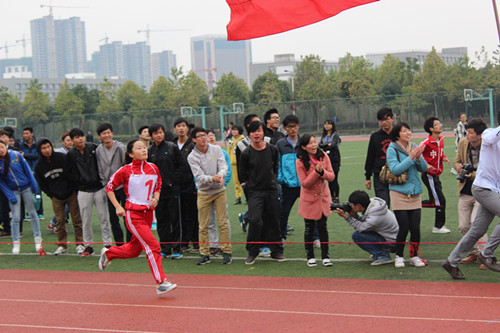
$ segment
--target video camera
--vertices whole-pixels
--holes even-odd
[[[334,211],[332,210],[338,209],[342,210],[347,213],[348,213],[351,211],[352,207],[350,203],[349,202],[339,203],[332,202],[330,205],[330,210]]]
[[[462,171],[457,175],[456,179],[460,181],[461,183],[465,182],[466,178],[466,175],[468,175],[474,171],[477,170],[469,163],[464,163],[462,169]]]

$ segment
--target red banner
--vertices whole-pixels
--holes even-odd
[[[318,22],[335,15],[350,8],[377,1],[379,0],[226,0],[231,10],[231,20],[227,26],[228,40],[241,40],[261,37],[283,32]]]

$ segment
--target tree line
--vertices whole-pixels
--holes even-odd
[[[463,58],[454,64],[447,66],[434,49],[428,54],[422,66],[419,65],[416,58],[407,58],[406,63],[393,56],[387,54],[381,66],[375,67],[365,57],[355,57],[348,53],[340,59],[338,69],[325,71],[325,61],[316,55],[301,56],[301,60],[296,66],[294,76],[294,91],[292,91],[292,82],[280,80],[275,73],[270,72],[260,75],[249,89],[244,80],[231,73],[222,75],[213,90],[209,90],[207,84],[191,71],[184,73],[182,68],[172,70],[171,78],[159,77],[148,90],[131,81],[127,81],[119,88],[106,79],[99,89],[89,89],[81,84],[71,87],[65,81],[53,102],[41,90],[41,85],[36,79],[32,80],[23,101],[4,87],[0,87],[0,117],[14,117],[28,119],[37,122],[43,122],[54,116],[63,116],[99,114],[103,115],[134,110],[156,110],[160,109],[177,110],[182,106],[191,106],[230,105],[234,103],[257,104],[281,103],[291,101],[319,100],[340,98],[351,99],[370,96],[387,96],[388,105],[397,108],[399,103],[405,103],[400,95],[452,91],[460,91],[464,89],[500,89],[500,44],[499,48],[490,55],[484,49],[476,53],[474,59]],[[412,100],[414,105],[426,102],[417,97]],[[454,99],[463,98],[456,94],[448,97]]]

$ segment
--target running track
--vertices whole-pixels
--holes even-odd
[[[149,273],[72,272],[17,270],[0,270],[0,332],[62,332],[70,330],[80,332],[184,332],[188,331],[209,332],[223,331],[237,332],[334,331],[382,332],[393,331],[457,331],[500,332],[500,288],[498,284],[369,280],[310,278],[221,276],[193,275],[168,275],[169,279],[179,285],[177,289],[161,296],[156,295],[153,279]]]

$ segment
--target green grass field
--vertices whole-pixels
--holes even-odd
[[[330,248],[330,256],[334,262],[334,266],[328,268],[321,266],[311,268],[306,266],[303,242],[303,219],[297,214],[298,200],[291,212],[289,224],[296,230],[288,236],[287,241],[295,244],[286,244],[284,254],[291,260],[280,263],[265,259],[257,260],[253,266],[246,266],[243,259],[248,255],[243,244],[233,244],[233,255],[235,259],[231,265],[221,265],[219,260],[213,260],[210,265],[196,266],[197,255],[187,253],[183,259],[174,261],[169,259],[162,261],[165,273],[276,276],[315,277],[440,281],[451,281],[450,277],[440,266],[440,262],[444,261],[453,248],[454,244],[423,244],[421,248],[423,257],[430,262],[428,267],[416,268],[407,264],[407,268],[397,269],[391,264],[380,266],[370,266],[368,259],[369,254],[353,244],[333,244]],[[72,255],[52,256],[49,252],[56,250],[56,236],[45,229],[52,214],[51,200],[44,196],[44,203],[46,219],[41,221],[42,235],[45,242],[50,243],[43,246],[50,255],[42,257],[34,254],[34,244],[22,245],[21,250],[22,255],[11,255],[10,238],[1,239],[0,248],[0,269],[17,269],[91,271],[97,271],[97,256],[83,257]],[[445,165],[445,170],[441,177],[444,192],[447,199],[447,226],[452,232],[448,234],[435,234],[431,232],[434,222],[434,209],[422,209],[421,242],[457,242],[461,237],[458,226],[456,183],[455,176],[450,171],[451,167]],[[339,175],[341,200],[345,201],[351,192],[358,189],[364,189],[364,164],[366,153],[367,142],[343,142],[341,146],[342,164]],[[236,242],[245,242],[246,235],[239,226],[237,215],[247,209],[246,205],[233,205],[235,198],[233,182],[227,188],[227,194],[232,231],[231,241]],[[333,213],[328,219],[328,229],[331,242],[350,242],[353,229],[341,218]],[[495,272],[479,270],[479,264],[460,265],[468,282],[483,282],[498,283],[500,276]],[[150,272],[146,260],[144,256],[134,259],[113,261],[108,271],[119,272]],[[450,160],[454,159],[455,151],[454,139],[446,139],[446,153]],[[24,242],[33,242],[30,223],[24,221]],[[94,218],[94,231],[96,243],[100,241],[100,232],[97,218]],[[70,224],[68,241],[74,240]],[[491,230],[499,222],[497,218],[492,224]],[[74,246],[69,246],[70,253],[75,253]],[[316,248],[316,257],[320,259],[320,251]],[[408,258],[407,246],[404,255]],[[422,198],[428,197],[426,190]],[[100,251],[100,246],[96,245],[96,251]],[[371,196],[375,195],[373,191],[368,191]]]

